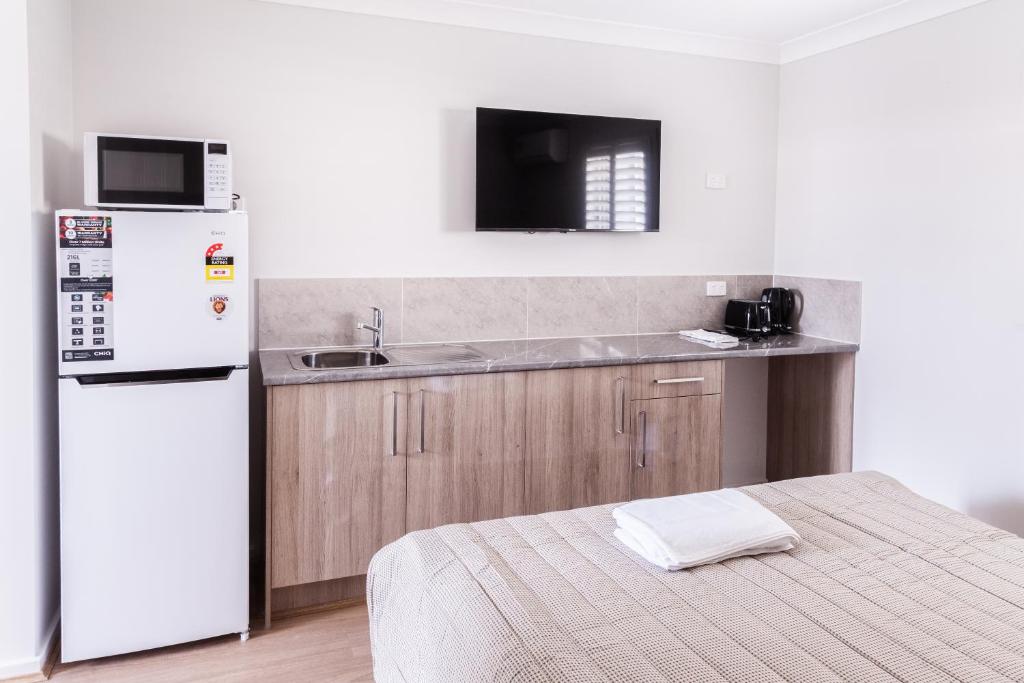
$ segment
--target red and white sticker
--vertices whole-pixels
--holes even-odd
[[[234,280],[235,274],[234,257],[224,253],[224,244],[219,242],[210,245],[206,251],[205,258],[205,279],[209,282],[229,282]]]

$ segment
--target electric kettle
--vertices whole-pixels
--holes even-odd
[[[793,317],[795,306],[795,300],[794,293],[789,289],[777,287],[763,289],[760,300],[768,305],[770,325],[773,334],[790,334],[793,329]]]

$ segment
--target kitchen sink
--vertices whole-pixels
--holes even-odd
[[[291,365],[297,370],[323,370],[371,367],[387,365],[398,366],[425,365],[458,362],[470,362],[484,360],[484,356],[471,346],[460,344],[427,344],[403,346],[387,347],[381,352],[368,348],[330,348],[302,351],[290,354]]]
[[[323,351],[314,351],[298,354],[298,359],[306,369],[328,369],[366,367],[385,365],[389,363],[389,359],[384,354],[371,350],[327,350]]]

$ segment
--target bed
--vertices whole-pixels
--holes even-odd
[[[800,532],[804,542],[790,552],[731,560],[680,572],[662,572],[614,540],[610,505],[446,527],[412,533],[382,549],[373,559],[367,578],[374,674],[377,681],[653,682],[662,681],[865,681],[1024,681],[1024,540],[923,498],[883,474],[868,472],[798,479],[742,488]]]

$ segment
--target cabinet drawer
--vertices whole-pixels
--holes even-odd
[[[631,395],[632,399],[644,399],[667,398],[703,395],[720,394],[722,389],[722,361],[694,361],[690,362],[655,364],[643,364],[635,366],[632,373],[633,383]]]

